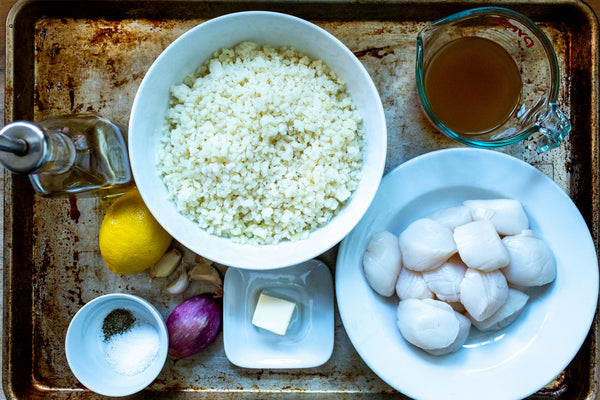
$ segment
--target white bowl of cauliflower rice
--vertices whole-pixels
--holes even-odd
[[[251,11],[225,15],[203,23],[180,36],[156,59],[144,78],[134,100],[129,127],[129,151],[132,170],[140,193],[155,218],[176,240],[194,252],[221,264],[248,269],[268,269],[294,265],[319,255],[334,246],[352,230],[370,205],[382,176],[386,154],[386,125],[381,100],[368,73],[353,53],[331,34],[308,21],[281,13]]]

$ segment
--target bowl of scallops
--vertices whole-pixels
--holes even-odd
[[[598,267],[594,245],[585,221],[569,197],[557,184],[531,165],[503,153],[483,149],[455,148],[424,154],[399,166],[384,177],[372,204],[357,226],[341,243],[336,268],[336,294],[341,317],[350,339],[365,362],[388,384],[410,397],[455,399],[476,398],[519,399],[536,392],[555,378],[574,357],[587,335],[595,313],[598,293]]]

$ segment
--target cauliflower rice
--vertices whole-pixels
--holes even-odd
[[[362,121],[342,81],[321,60],[313,60],[292,48],[283,47],[278,49],[244,41],[233,48],[222,49],[181,84],[171,88],[170,106],[166,115],[161,144],[158,152],[157,165],[170,196],[180,213],[195,222],[208,233],[244,243],[259,244],[274,244],[283,240],[301,240],[333,218],[348,200],[357,187],[361,176],[363,140]]]

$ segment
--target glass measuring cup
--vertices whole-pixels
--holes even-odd
[[[538,150],[542,152],[558,146],[571,129],[570,122],[556,104],[560,85],[559,67],[556,55],[550,41],[535,23],[528,18],[514,11],[499,7],[483,7],[463,11],[429,24],[422,29],[417,38],[416,80],[418,93],[422,108],[429,119],[437,128],[447,136],[461,143],[471,146],[485,148],[497,148],[517,143],[532,135],[536,137]],[[520,94],[512,111],[495,126],[484,131],[474,132],[464,132],[451,128],[434,113],[426,89],[426,75],[436,56],[444,46],[459,39],[472,37],[487,39],[502,47],[514,62],[521,78],[521,87]]]

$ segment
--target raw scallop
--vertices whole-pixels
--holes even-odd
[[[506,279],[500,270],[485,272],[470,268],[466,272],[460,286],[460,300],[471,317],[477,321],[482,321],[489,317],[502,307],[506,300],[508,295],[508,287]]]
[[[402,259],[397,237],[393,234],[387,231],[383,231],[374,234],[368,243],[363,258],[363,268],[365,275],[367,281],[373,290],[383,296],[390,296],[394,294],[396,282],[402,266]]]
[[[430,299],[407,299],[399,302],[397,313],[397,324],[404,338],[410,343],[425,350],[437,350],[446,348],[455,342],[459,334],[460,324],[455,311],[447,304],[441,301]]]
[[[399,236],[399,241],[405,267],[415,271],[424,271],[434,269],[438,267],[452,255],[456,252],[456,246],[453,239],[451,230],[439,223],[430,219],[425,218],[417,220],[408,226]]]
[[[434,292],[438,299],[449,302],[457,302],[460,298],[460,284],[465,274],[467,267],[462,261],[458,255],[454,255],[444,263],[439,268],[432,271],[423,272],[423,278],[429,289]]]
[[[493,224],[497,232],[501,235],[514,235],[519,234],[522,230],[530,228],[528,218],[520,202],[513,199],[492,199],[490,200],[467,200],[462,204],[472,209],[472,216],[474,220],[490,220]]]
[[[502,329],[510,325],[519,317],[529,298],[529,296],[519,291],[509,287],[508,295],[507,299],[500,309],[489,317],[482,321],[473,320],[473,325],[479,330],[483,332],[492,331]]]
[[[533,231],[529,230],[525,230],[518,235],[506,237],[502,240],[510,256],[510,262],[503,270],[507,280],[513,284],[523,286],[540,286],[552,282],[556,276],[556,263],[552,252],[548,245],[541,239],[537,237]]]
[[[481,220],[468,223],[458,227],[454,231],[453,236],[461,259],[468,267],[478,269],[482,271],[489,271],[504,267],[509,263],[509,255],[493,225],[489,220]]]
[[[434,295],[425,282],[422,273],[410,270],[406,268],[402,268],[396,284],[396,293],[401,301],[410,298],[425,299],[434,297]]]
[[[436,356],[440,356],[448,354],[453,353],[461,349],[463,345],[466,341],[468,337],[470,332],[471,322],[468,318],[461,314],[455,311],[455,315],[459,322],[459,332],[456,339],[448,346],[444,348],[440,349],[435,349],[425,350],[429,353]]]
[[[467,223],[472,221],[471,209],[465,206],[456,206],[442,209],[431,214],[428,218],[438,222],[450,229],[453,230],[458,226],[463,225]]]

